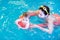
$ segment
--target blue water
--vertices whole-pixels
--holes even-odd
[[[54,13],[59,14],[60,16],[60,0],[49,0],[51,1],[47,0],[0,0],[0,40],[60,40],[60,26],[56,26],[56,28],[54,28],[54,30],[52,34],[49,34],[40,30],[41,29],[36,28],[24,30],[22,29],[18,29],[18,27],[15,23],[15,20],[19,18],[19,17],[23,12],[27,12],[29,10],[34,10],[32,11],[37,10],[38,10],[38,9],[41,5],[45,5],[49,6],[51,14]],[[33,19],[33,20],[30,21],[34,23],[36,24],[37,22],[37,24],[42,22],[43,21],[39,22],[37,20],[37,16],[34,17],[30,19]],[[34,18],[35,18],[36,19],[34,19]],[[40,19],[39,18],[39,20],[40,20]]]

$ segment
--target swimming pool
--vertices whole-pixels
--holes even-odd
[[[0,40],[60,40],[60,26],[57,26],[54,30],[52,34],[49,34],[40,30],[41,29],[36,28],[24,30],[22,29],[18,29],[18,27],[15,23],[15,20],[19,18],[20,15],[24,12],[28,11],[29,10],[34,10],[32,11],[37,10],[38,10],[38,9],[41,5],[45,5],[49,6],[51,11],[50,11],[52,15],[52,13],[56,13],[60,15],[60,3],[59,5],[60,1],[60,0],[49,0],[51,1],[47,0],[0,0]],[[37,21],[37,17],[38,16],[34,16],[36,17],[30,18],[33,19],[33,21],[32,19],[31,21],[31,22],[39,24],[37,23],[42,23]],[[35,18],[36,18],[35,21],[34,18]]]

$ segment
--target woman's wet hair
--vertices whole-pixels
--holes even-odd
[[[41,7],[38,9],[43,11],[45,15],[50,15],[50,10],[48,6],[44,5],[43,6],[43,7]],[[43,9],[44,6],[46,9],[46,10]]]

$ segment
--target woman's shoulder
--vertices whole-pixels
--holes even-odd
[[[55,17],[53,15],[49,15],[48,18],[48,19],[53,20],[55,20]]]

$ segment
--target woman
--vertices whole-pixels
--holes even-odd
[[[40,18],[42,18],[46,20],[48,22],[46,23],[36,25],[36,27],[37,27],[42,30],[49,33],[52,33],[55,26],[56,25],[60,25],[60,16],[57,14],[52,14],[51,16],[50,12],[49,7],[44,5],[40,7],[39,10],[36,11],[32,13],[30,13],[30,16],[35,16],[36,15]],[[48,29],[44,28],[45,27],[46,27],[47,25]]]

